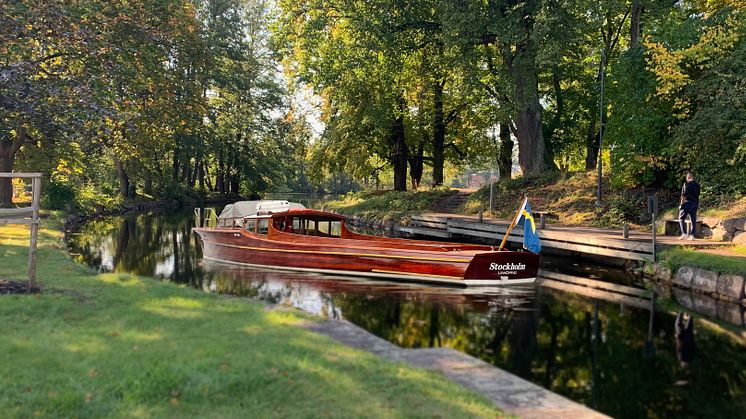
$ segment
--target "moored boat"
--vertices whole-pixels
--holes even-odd
[[[286,269],[419,282],[439,283],[466,286],[490,286],[534,282],[539,264],[539,255],[528,251],[513,251],[481,245],[389,238],[359,234],[347,229],[345,217],[337,214],[309,209],[287,201],[242,201],[225,208],[217,218],[215,227],[198,227],[193,229],[202,240],[204,257],[231,263]]]

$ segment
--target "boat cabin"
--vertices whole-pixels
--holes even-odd
[[[218,218],[218,228],[226,228],[241,229],[254,234],[271,236],[275,234],[294,234],[306,236],[337,238],[345,238],[354,234],[347,231],[344,224],[345,220],[341,215],[306,209],[302,205],[285,201],[242,201],[225,208]]]

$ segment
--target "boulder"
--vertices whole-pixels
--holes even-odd
[[[717,301],[711,297],[699,294],[691,293],[692,309],[693,310],[699,313],[704,314],[713,318],[716,318],[717,314]]]
[[[721,222],[720,218],[714,217],[702,217],[701,220],[703,226],[706,226],[712,229],[716,228]]]
[[[694,268],[687,266],[679,268],[673,276],[673,282],[676,286],[687,288],[691,288],[694,274]]]
[[[743,308],[739,304],[735,304],[722,301],[717,301],[717,318],[737,326],[742,326],[744,322]]]
[[[733,237],[732,233],[720,228],[717,228],[712,230],[712,234],[711,238],[716,241],[731,241]]]
[[[736,218],[732,219],[722,220],[722,228],[728,232],[732,234],[739,230],[744,231],[744,225],[746,222],[746,218]]]
[[[713,233],[712,229],[706,226],[702,226],[698,232],[697,236],[701,238],[708,238],[712,237]]]
[[[721,298],[737,302],[744,298],[744,277],[739,275],[727,274],[721,274],[718,279],[717,292]]]
[[[695,290],[707,294],[715,293],[717,289],[718,277],[718,273],[716,272],[706,270],[697,268],[693,268],[693,273],[691,287]]]
[[[680,305],[685,308],[690,309],[694,308],[692,300],[692,294],[688,291],[673,287],[672,290],[672,295],[674,300]]]
[[[735,244],[746,245],[746,231],[737,231],[733,237],[732,242]]]

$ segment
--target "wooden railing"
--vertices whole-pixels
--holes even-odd
[[[41,182],[42,177],[41,173],[0,173],[0,178],[14,178],[31,179],[32,189],[32,199],[30,207],[2,209],[0,209],[0,224],[30,224],[30,237],[29,252],[28,271],[29,289],[35,288],[36,278],[37,245],[39,221]]]

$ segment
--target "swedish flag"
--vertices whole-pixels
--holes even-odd
[[[520,212],[520,216],[517,223],[523,226],[524,230],[524,242],[523,247],[528,250],[534,253],[539,253],[541,249],[541,241],[536,227],[536,223],[532,214],[530,205],[526,199]]]

